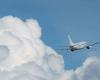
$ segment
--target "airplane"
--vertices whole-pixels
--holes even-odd
[[[94,43],[89,45],[87,42],[83,41],[75,43],[74,43],[71,38],[70,35],[68,35],[69,45],[67,49],[68,50],[72,52],[75,51],[79,50],[84,49],[84,48],[89,49],[93,46],[97,44],[100,44],[100,42]]]

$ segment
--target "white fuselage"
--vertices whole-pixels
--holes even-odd
[[[84,48],[88,48],[89,47],[87,43],[88,42],[81,41],[83,42],[73,43],[73,44],[69,46],[71,52],[72,51],[79,50]]]

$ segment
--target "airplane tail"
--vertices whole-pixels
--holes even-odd
[[[69,44],[71,45],[75,44],[71,41],[73,40],[71,38],[69,34],[68,36]]]

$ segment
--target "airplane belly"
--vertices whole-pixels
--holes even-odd
[[[73,51],[85,48],[88,46],[86,45],[74,45],[76,46],[72,46],[71,45],[70,50]]]
[[[87,47],[84,45],[77,45],[79,46],[74,46],[74,48],[79,49]]]
[[[71,46],[70,49],[72,51],[78,50],[80,48],[73,46]]]

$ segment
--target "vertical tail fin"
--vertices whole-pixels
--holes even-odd
[[[71,45],[75,44],[71,41],[73,40],[71,38],[69,34],[68,36],[69,44]]]

